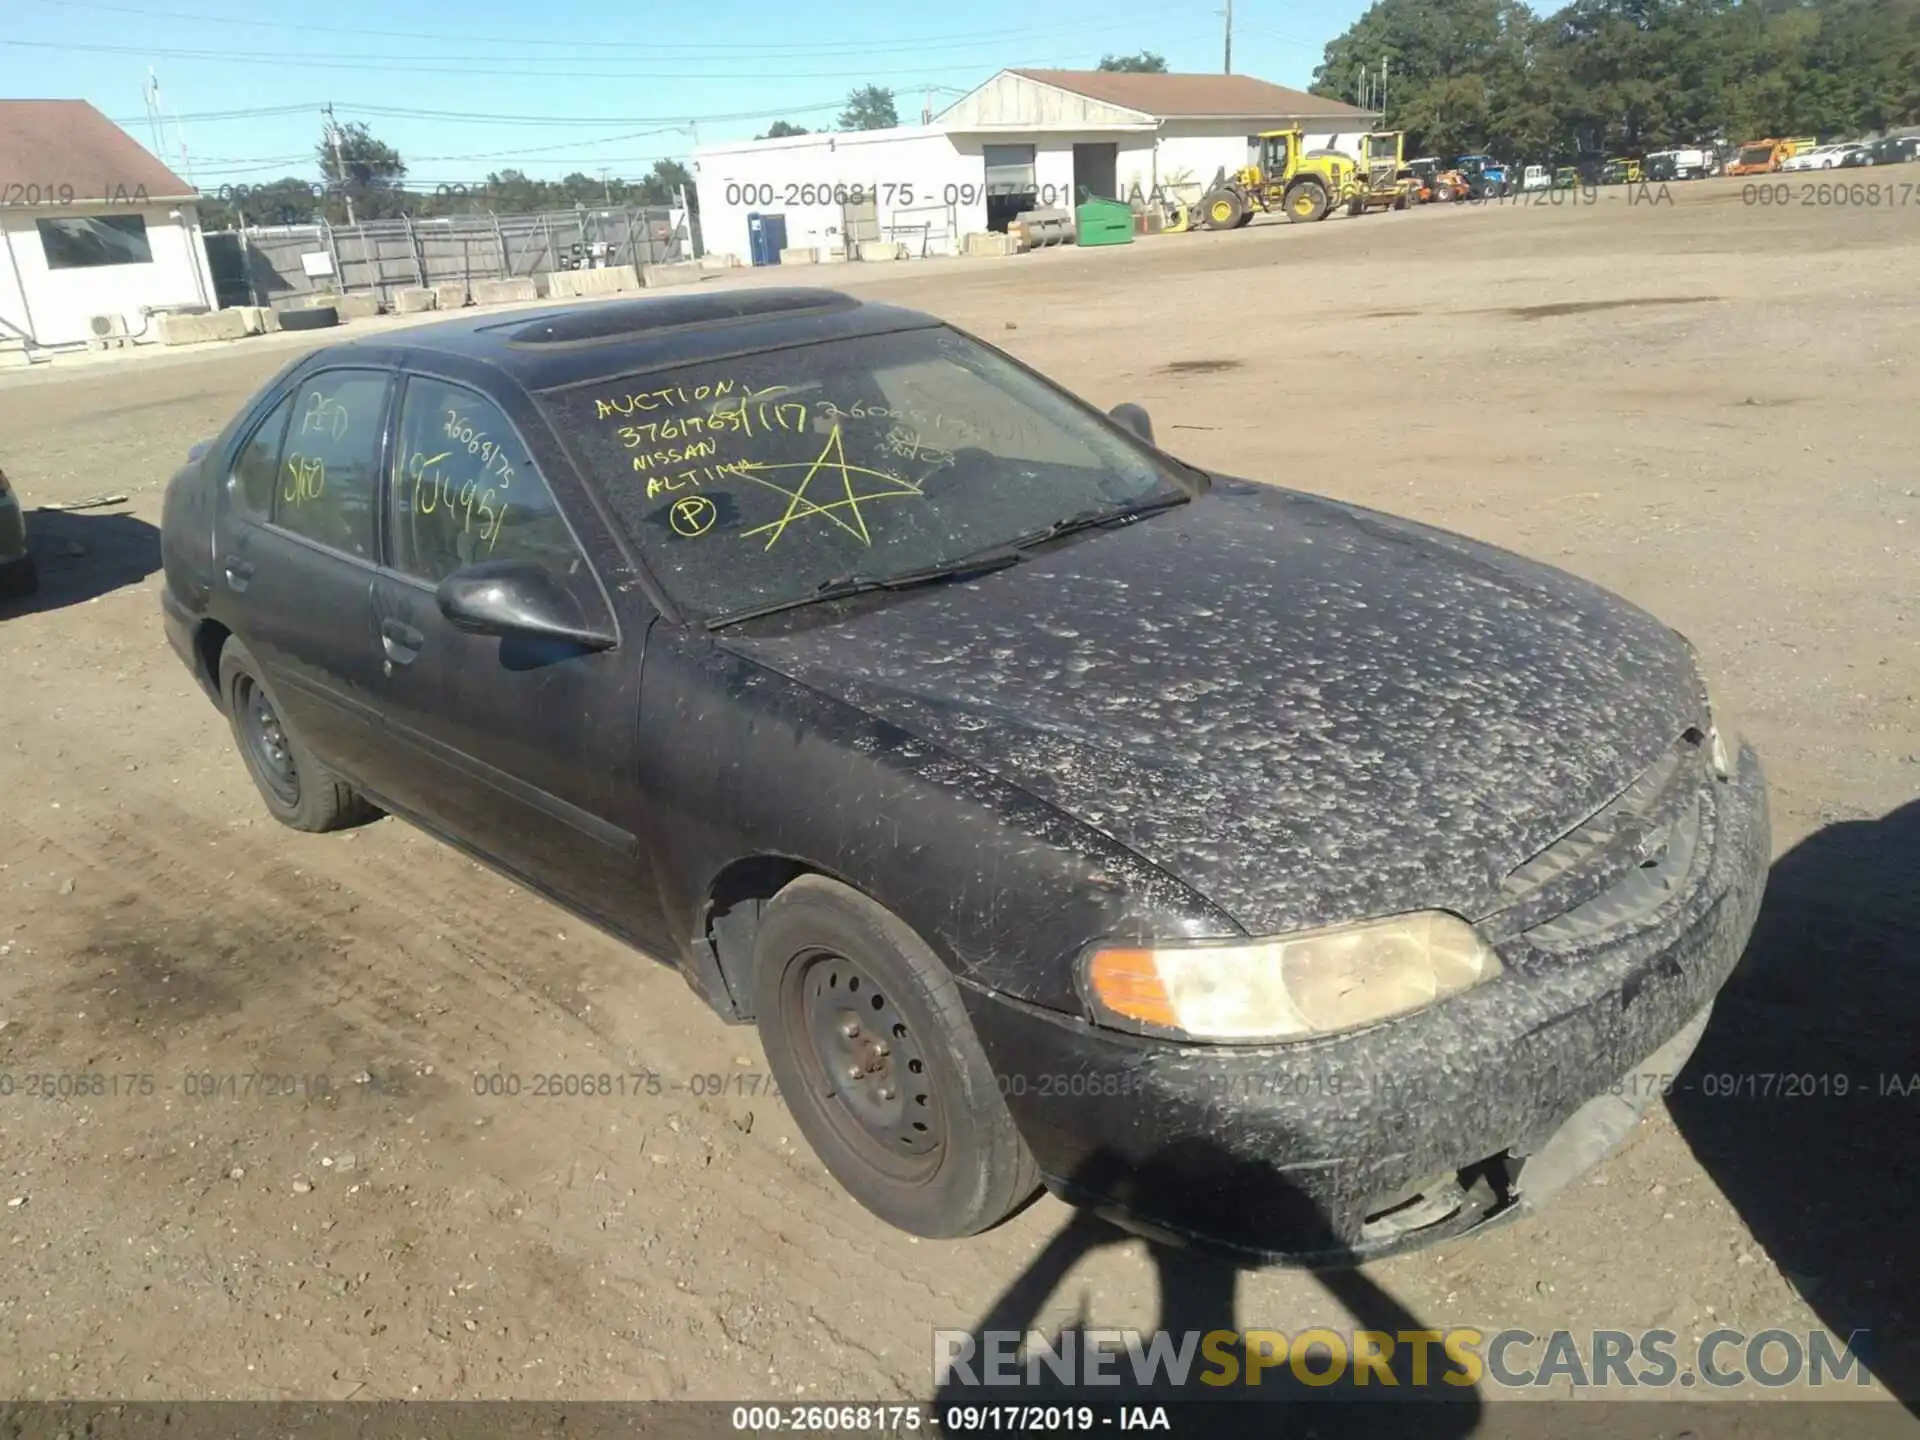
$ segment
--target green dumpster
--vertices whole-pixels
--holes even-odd
[[[1125,244],[1133,242],[1135,231],[1135,219],[1131,207],[1124,202],[1094,198],[1083,189],[1083,198],[1076,210],[1076,240],[1080,246]]]

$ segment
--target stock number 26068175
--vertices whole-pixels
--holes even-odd
[[[728,182],[723,188],[723,198],[728,205],[767,207],[885,203],[889,208],[937,205],[973,205],[986,201],[987,187],[978,181],[937,185],[901,183],[756,183]],[[1032,192],[1033,203],[1044,206],[1066,205],[1072,198],[1070,185],[1040,185]]]

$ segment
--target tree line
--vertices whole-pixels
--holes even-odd
[[[1316,94],[1379,107],[1381,65],[1388,126],[1409,131],[1410,154],[1492,153],[1511,160],[1569,163],[1604,154],[1638,156],[1653,150],[1703,142],[1735,144],[1754,138],[1805,135],[1850,137],[1920,121],[1920,5],[1913,0],[1578,0],[1549,15],[1539,15],[1519,0],[1379,0],[1327,48],[1311,88]]]
[[[689,204],[698,207],[692,176],[684,164],[670,159],[659,160],[638,180],[574,172],[557,180],[535,179],[514,168],[491,173],[482,181],[425,185],[408,183],[409,167],[396,149],[372,135],[364,124],[347,123],[323,133],[315,148],[316,179],[291,175],[259,184],[223,186],[201,192],[199,206],[203,227],[212,231],[246,225],[334,224],[405,217],[424,219],[467,214],[521,214],[563,209],[662,206],[675,204],[683,188]]]

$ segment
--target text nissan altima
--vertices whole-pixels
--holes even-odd
[[[396,812],[653,954],[669,957],[722,1017],[755,1022],[793,1117],[844,1188],[885,1220],[928,1237],[976,1233],[1046,1185],[1151,1234],[1260,1261],[1338,1263],[1433,1241],[1527,1210],[1603,1155],[1688,1054],[1755,921],[1771,846],[1759,764],[1712,707],[1688,642],[1642,610],[1571,576],[1454,535],[1296,491],[1201,473],[1155,448],[1142,411],[1101,414],[1000,353],[931,317],[819,290],[766,290],[465,319],[320,350],[293,363],[171,481],[164,515],[165,629],[230,726],[270,811],[303,831]]]

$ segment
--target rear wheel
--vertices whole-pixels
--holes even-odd
[[[1433,187],[1432,197],[1435,202],[1450,202],[1454,197],[1453,191],[1450,185],[1442,183]]]
[[[1366,202],[1362,199],[1354,199],[1347,204],[1347,213],[1350,218],[1356,218],[1364,215],[1368,208]]]
[[[1219,230],[1238,228],[1249,215],[1243,200],[1236,192],[1229,190],[1221,190],[1210,193],[1201,203],[1203,222],[1208,229]]]
[[[1324,188],[1317,183],[1306,182],[1294,185],[1286,194],[1285,206],[1288,219],[1293,222],[1312,222],[1325,218],[1330,208],[1330,198]]]
[[[323,767],[288,727],[252,656],[237,639],[229,639],[221,651],[219,671],[220,687],[238,748],[270,813],[285,825],[302,831],[322,832],[343,828],[377,817],[380,812]]]
[[[900,1229],[929,1238],[959,1238],[991,1227],[1024,1202],[1038,1186],[1038,1171],[1013,1121],[950,973],[905,922],[847,886],[820,876],[804,876],[783,889],[764,910],[755,946],[754,1002],[767,1060],[797,1124],[829,1172],[867,1209]]]

